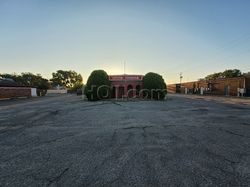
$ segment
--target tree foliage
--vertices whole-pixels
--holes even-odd
[[[164,99],[166,94],[167,94],[166,87],[166,82],[165,84],[164,80],[161,75],[160,75],[156,73],[150,72],[146,74],[143,79],[143,86],[145,90],[144,92],[144,96],[148,96],[146,97],[151,98],[158,100]]]
[[[14,80],[14,81],[20,85],[25,86],[35,87],[39,89],[46,90],[50,87],[50,84],[48,80],[44,78],[39,74],[35,74],[28,72],[26,73],[21,73],[20,75],[16,74],[2,74],[0,75],[2,78],[6,78]]]
[[[71,89],[72,92],[76,92],[78,90],[83,88],[84,86],[84,84],[80,82],[76,82]]]
[[[223,72],[223,76],[226,78],[229,78],[238,77],[242,76],[242,72],[240,70],[236,69],[231,69],[233,70],[226,70]]]
[[[110,87],[111,83],[110,83],[108,74],[103,70],[96,70],[92,72],[88,78],[87,83],[85,89],[85,94],[90,101],[96,101],[102,99],[109,98],[110,96]]]
[[[75,84],[79,85],[79,83],[82,83],[82,76],[76,72],[71,70],[69,71],[59,70],[56,72],[52,73],[52,79],[50,80],[53,86],[65,86],[67,88],[73,88]]]
[[[224,70],[226,71],[222,72],[211,74],[205,77],[206,80],[213,80],[223,78],[230,78],[239,77],[243,75],[241,71],[237,69],[231,69],[227,70]]]

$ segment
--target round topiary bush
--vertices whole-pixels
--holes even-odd
[[[143,94],[145,98],[152,99],[160,100],[164,99],[167,93],[166,86],[164,80],[161,75],[160,75],[156,73],[150,72],[146,74],[143,79],[143,88],[144,86]]]
[[[87,83],[85,89],[85,94],[90,101],[96,101],[102,99],[106,99],[110,98],[111,93],[110,90],[111,83],[110,83],[108,74],[103,70],[94,70],[88,78]]]

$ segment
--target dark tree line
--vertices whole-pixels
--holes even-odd
[[[48,80],[44,78],[39,74],[35,74],[31,73],[27,72],[29,73],[21,73],[20,75],[16,74],[0,74],[1,77],[4,78],[10,79],[14,81],[20,85],[21,86],[33,86],[39,88],[37,89],[42,89],[47,90],[50,86],[50,84]]]
[[[240,70],[236,69],[228,69],[230,70],[226,70],[223,72],[214,73],[206,76],[205,79],[206,80],[213,80],[221,78],[229,78],[240,77],[244,75]]]
[[[17,83],[22,86],[30,86],[35,87],[39,89],[44,90],[58,86],[64,87],[73,90],[75,90],[82,87],[83,86],[82,81],[82,76],[74,71],[68,71],[58,70],[57,72],[53,73],[52,74],[52,79],[48,79],[44,78],[39,74],[34,74],[29,72],[25,73],[17,74],[10,74],[4,73],[6,74],[0,74],[0,77],[4,78],[11,79]]]

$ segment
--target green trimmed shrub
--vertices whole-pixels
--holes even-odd
[[[106,99],[110,98],[111,94],[111,90],[110,89],[111,83],[110,83],[108,74],[103,70],[94,70],[88,78],[87,83],[85,89],[85,94],[87,97],[89,101],[96,101],[102,99]]]
[[[146,74],[143,79],[143,86],[144,90],[143,94],[145,98],[152,99],[160,100],[164,99],[167,93],[166,86],[166,82],[165,84],[164,80],[161,75],[160,75],[156,73],[150,72]]]

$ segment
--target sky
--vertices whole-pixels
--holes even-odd
[[[179,82],[179,73],[183,73],[183,81],[193,81],[212,73],[234,68],[240,69],[244,72],[250,71],[250,0],[244,0],[143,0],[33,0],[0,0],[0,73],[18,73],[25,72],[40,73],[46,78],[51,78],[51,74],[59,69],[66,70],[74,70],[82,75],[84,83],[92,71],[96,69],[103,69],[109,74],[124,74],[124,62],[125,64],[125,74],[145,74],[149,72],[155,72],[161,74],[167,83],[174,83]]]

